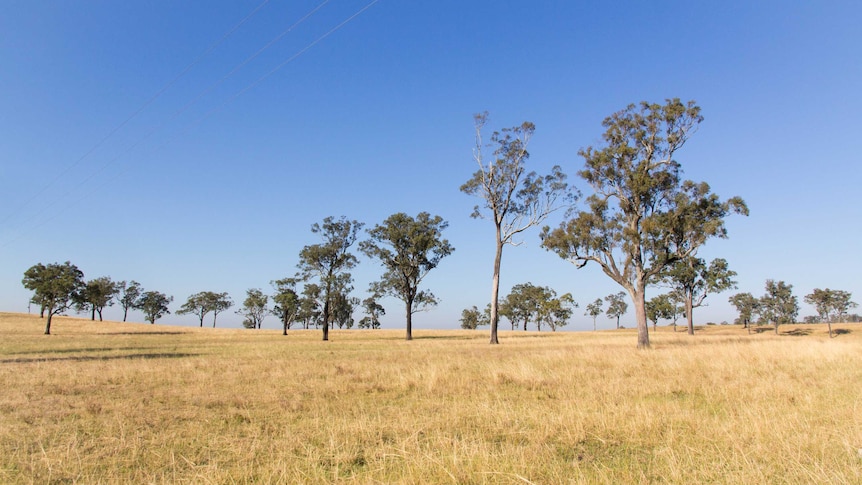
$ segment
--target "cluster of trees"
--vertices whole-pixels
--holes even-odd
[[[573,309],[578,307],[571,294],[567,293],[560,296],[551,288],[544,286],[536,286],[529,282],[513,286],[510,294],[506,296],[500,304],[498,311],[500,316],[507,318],[510,322],[513,330],[521,324],[525,332],[531,322],[535,324],[537,330],[541,331],[542,325],[546,325],[553,331],[567,324],[573,313]],[[490,303],[481,314],[476,306],[462,311],[461,322],[461,327],[465,329],[475,329],[482,326],[491,324],[492,307]]]
[[[146,291],[135,281],[113,281],[107,276],[85,281],[83,272],[68,261],[64,263],[43,264],[39,263],[26,270],[22,282],[25,288],[34,292],[30,302],[40,307],[40,317],[48,316],[44,334],[50,334],[52,317],[73,308],[79,313],[88,312],[94,321],[97,313],[101,322],[104,308],[112,306],[116,301],[123,309],[123,321],[126,321],[130,309],[137,309],[144,313],[146,321],[153,323],[169,312],[168,306],[174,298],[156,291]]]
[[[735,323],[742,324],[751,332],[751,323],[766,324],[773,323],[776,335],[780,324],[796,323],[799,310],[798,299],[792,292],[792,286],[782,281],[767,280],[765,286],[765,294],[758,299],[749,293],[738,293],[730,297],[729,301],[737,310],[739,314]],[[842,321],[846,318],[849,310],[858,306],[851,300],[852,294],[846,291],[815,288],[810,294],[804,296],[804,301],[813,306],[817,312],[817,317],[805,319],[811,323],[820,322],[827,323],[830,337],[834,336],[831,323]]]
[[[345,218],[326,217],[323,222],[312,226],[312,233],[320,235],[323,242],[305,246],[299,254],[298,272],[295,276],[272,281],[275,293],[271,296],[256,288],[249,289],[239,311],[245,328],[260,328],[267,315],[275,314],[282,322],[285,336],[293,323],[302,322],[307,329],[312,323],[323,328],[323,339],[328,340],[329,328],[353,328],[353,312],[360,304],[359,299],[351,296],[353,278],[349,271],[357,265],[357,258],[351,251],[364,224]],[[433,293],[420,287],[423,280],[454,248],[441,234],[449,225],[441,217],[422,212],[415,217],[402,213],[396,213],[367,231],[369,238],[358,243],[360,251],[381,264],[384,270],[380,278],[371,284],[369,290],[372,296],[360,302],[367,315],[359,321],[359,328],[378,328],[385,309],[376,301],[383,296],[391,296],[401,300],[405,305],[407,341],[412,339],[412,314],[437,306],[438,300]],[[34,291],[33,301],[49,314],[46,334],[50,332],[51,316],[64,312],[72,306],[101,316],[103,307],[112,305],[115,298],[124,307],[124,318],[130,308],[141,309],[150,323],[170,312],[167,307],[174,299],[158,292],[143,291],[138,283],[112,282],[107,276],[85,283],[82,272],[69,262],[45,266],[40,263],[27,270],[23,282],[25,287]],[[212,313],[215,328],[217,315],[234,305],[227,293],[204,291],[190,296],[176,313],[197,315],[202,328],[206,315]],[[304,284],[302,290],[297,290],[300,283]]]
[[[557,328],[566,324],[577,304],[569,293],[558,296],[554,290],[525,283],[514,287],[503,300],[499,296],[502,250],[507,245],[518,245],[524,232],[543,223],[553,212],[564,209],[566,216],[556,229],[545,225],[540,231],[541,247],[580,268],[592,263],[625,290],[588,304],[585,311],[595,321],[607,301],[607,316],[617,319],[627,311],[626,293],[634,307],[639,348],[649,348],[648,320],[687,318],[689,334],[694,332],[693,310],[703,304],[708,295],[737,287],[726,260],[703,261],[696,253],[710,238],[727,238],[725,219],[732,214],[748,215],[746,203],[740,198],[719,199],[707,183],[683,180],[677,154],[704,120],[695,101],[683,102],[675,98],[662,103],[634,103],[604,119],[601,146],[582,148],[578,153],[586,162],[578,174],[592,190],[581,209],[576,204],[582,196],[557,165],[544,176],[525,169],[530,156],[527,148],[536,128],[531,122],[493,132],[486,145],[482,133],[488,121],[487,113],[476,115],[474,159],[478,168],[460,188],[462,192],[480,199],[471,216],[494,221],[495,243],[490,304],[483,313],[475,307],[463,311],[462,326],[469,328],[490,324],[491,344],[498,343],[498,326],[501,315],[515,325]],[[424,277],[455,249],[441,236],[448,223],[423,211],[415,218],[399,212],[367,231],[368,239],[358,242],[363,223],[345,218],[328,217],[310,229],[323,240],[300,250],[297,275],[272,282],[276,293],[270,296],[257,289],[249,290],[240,310],[245,327],[259,328],[266,315],[277,314],[286,332],[295,321],[322,326],[325,341],[330,327],[352,327],[354,310],[361,304],[365,313],[358,326],[376,329],[385,310],[376,300],[388,295],[404,302],[407,340],[412,339],[412,314],[437,306],[438,300],[429,290],[419,289]],[[87,282],[68,265],[52,265],[54,291],[39,282],[39,264],[25,274],[25,285],[36,292],[34,299],[49,316],[68,307],[70,301],[90,311],[93,319],[120,292],[129,291],[124,282],[121,289],[106,278]],[[767,293],[743,319],[747,323],[754,314],[777,325],[794,319],[799,308],[787,284],[767,282]],[[371,284],[366,301],[351,296],[353,280],[350,272],[359,261],[351,251],[355,245],[367,256],[379,262],[384,270],[379,280]],[[202,327],[205,314],[213,312],[213,326],[218,313],[233,305],[225,293],[201,292],[191,296],[178,312],[198,315]],[[135,296],[133,291],[126,307],[142,309],[151,323],[166,312],[170,298],[150,291]],[[828,320],[837,310],[820,311],[821,300],[832,302],[838,297],[831,293],[830,300],[811,296],[821,318]],[[668,287],[669,292],[646,300],[647,287]]]

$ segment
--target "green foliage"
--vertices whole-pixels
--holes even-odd
[[[617,292],[619,293],[608,295],[603,299],[609,304],[605,314],[610,318],[616,318],[616,325],[617,329],[621,328],[619,322],[621,315],[625,314],[628,310],[628,305],[625,301],[625,292]]]
[[[515,285],[503,301],[500,307],[500,313],[511,321],[514,329],[516,324],[523,323],[523,331],[527,330],[528,325],[531,321],[536,323],[537,330],[541,330],[542,324],[546,324],[553,330],[566,324],[571,317],[572,308],[579,306],[574,301],[571,295],[567,293],[558,298],[554,290],[548,287],[537,286],[528,282]]]
[[[53,315],[60,314],[68,309],[84,286],[83,272],[66,260],[64,264],[56,263],[46,265],[39,263],[25,271],[22,283],[25,288],[34,292],[32,300],[37,303],[48,315],[45,332],[46,335],[50,334],[50,328]]]
[[[550,213],[560,208],[562,200],[570,204],[576,196],[566,182],[566,176],[558,166],[553,167],[550,174],[542,176],[526,171],[525,165],[530,156],[527,147],[535,129],[534,123],[525,122],[521,125],[492,133],[490,146],[494,148],[491,160],[486,162],[483,152],[482,130],[488,119],[488,112],[474,116],[476,143],[473,156],[479,168],[468,181],[461,186],[460,191],[482,199],[482,204],[475,206],[471,217],[478,218],[491,217],[495,223],[496,249],[492,287],[491,316],[491,344],[497,344],[499,279],[502,249],[505,244],[518,244],[513,238],[531,227],[541,224]]]
[[[748,329],[754,317],[759,312],[760,306],[760,300],[754,297],[750,293],[744,292],[746,293],[738,293],[730,297],[728,301],[736,308],[739,315],[734,323],[741,324]]]
[[[301,300],[295,289],[297,281],[295,278],[285,278],[271,282],[276,292],[272,297],[274,306],[272,311],[281,320],[283,328],[283,335],[286,335],[292,324],[299,315],[301,308]]]
[[[374,329],[379,329],[381,325],[379,318],[383,315],[385,315],[385,310],[383,306],[378,303],[374,297],[370,297],[362,300],[362,306],[366,315],[366,316],[361,319],[358,325],[359,328]]]
[[[460,320],[462,329],[474,330],[481,326],[490,324],[488,317],[478,310],[476,306],[470,307],[472,308],[462,310],[462,314]]]
[[[803,301],[815,307],[821,322],[826,322],[829,326],[829,333],[831,338],[833,334],[831,324],[833,322],[839,322],[847,313],[849,309],[857,307],[857,304],[851,300],[851,293],[846,291],[815,288],[812,293],[805,296]]]
[[[165,315],[170,313],[168,306],[173,300],[173,297],[156,291],[147,291],[142,293],[136,302],[135,307],[143,312],[145,316],[145,320],[152,324],[158,319]]]
[[[123,315],[123,321],[126,322],[129,309],[135,308],[136,303],[142,294],[143,290],[139,283],[133,280],[127,284],[126,281],[117,282],[118,290],[116,297],[124,312]]]
[[[591,261],[601,266],[604,273],[630,293],[634,301],[638,330],[638,348],[649,347],[645,307],[646,286],[668,266],[691,255],[710,237],[727,237],[723,219],[731,213],[747,214],[747,207],[737,196],[722,203],[706,184],[680,180],[680,165],[674,157],[703,119],[698,106],[692,101],[685,103],[673,98],[663,105],[647,103],[633,104],[604,120],[603,148],[588,147],[578,152],[585,159],[585,168],[578,173],[594,189],[594,194],[587,198],[587,209],[574,214],[556,229],[544,228],[542,233],[543,247],[581,268]]]
[[[692,256],[688,256],[667,267],[661,275],[662,281],[673,289],[675,293],[681,296],[685,307],[685,314],[688,320],[688,330],[690,334],[694,335],[693,320],[693,309],[701,306],[708,294],[717,293],[737,287],[733,278],[737,273],[729,269],[727,261],[721,258],[715,259],[707,266],[703,259]]]
[[[674,319],[675,316],[679,314],[679,309],[677,306],[673,296],[669,294],[660,294],[646,302],[646,307],[647,317],[649,321],[653,321],[654,328],[660,319]]]
[[[421,282],[430,271],[438,266],[441,260],[455,250],[442,235],[442,231],[449,225],[439,216],[431,216],[426,212],[421,212],[414,218],[404,213],[393,214],[382,223],[367,231],[371,239],[360,243],[360,250],[369,257],[379,260],[386,270],[378,282],[372,283],[371,292],[377,295],[389,295],[404,301],[406,306],[407,340],[412,340],[412,314],[437,305],[437,300],[431,292],[418,290]]]
[[[328,340],[329,328],[333,321],[332,311],[335,297],[340,294],[347,295],[352,289],[352,277],[348,271],[357,265],[357,258],[348,250],[356,242],[358,233],[363,226],[360,222],[347,220],[344,216],[337,220],[330,216],[324,219],[322,226],[316,223],[311,226],[312,233],[322,235],[323,243],[305,246],[301,251],[298,266],[301,275],[304,280],[316,280],[320,289],[320,295],[323,300],[322,322],[323,326],[323,340]]]
[[[91,320],[95,320],[95,316],[98,312],[100,322],[103,319],[102,314],[104,307],[113,305],[113,300],[120,290],[119,285],[112,281],[110,277],[104,276],[88,281],[75,296],[75,307],[78,312],[90,311],[91,316]]]
[[[765,289],[766,293],[760,298],[760,308],[759,312],[762,319],[767,323],[771,322],[774,323],[775,333],[778,334],[778,329],[780,324],[786,324],[795,323],[799,309],[797,297],[792,294],[792,285],[787,284],[783,281],[775,281],[770,279],[766,281]]]
[[[243,303],[242,307],[236,313],[244,317],[242,324],[246,329],[260,329],[263,321],[269,312],[268,305],[268,296],[259,289],[255,288],[247,290],[247,296]]]
[[[214,314],[213,321],[213,327],[216,327],[216,322],[217,314],[231,307],[233,303],[227,293],[217,293],[209,291],[204,291],[189,296],[187,300],[176,313],[179,315],[188,314],[193,314],[198,316],[200,325],[202,328],[205,315],[211,312]]]
[[[596,318],[602,313],[603,299],[599,298],[587,305],[585,315],[592,317],[594,325],[594,332],[596,329]]]

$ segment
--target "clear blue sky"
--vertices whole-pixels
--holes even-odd
[[[766,278],[788,281],[800,299],[817,286],[849,290],[862,302],[859,204],[862,58],[862,5],[858,2],[622,2],[378,1],[328,36],[324,36],[371,1],[331,0],[247,63],[242,64],[323,2],[272,0],[210,52],[210,48],[263,1],[126,2],[11,0],[0,5],[0,311],[26,311],[29,294],[21,285],[22,272],[35,263],[72,261],[90,278],[107,275],[175,296],[174,310],[191,292],[227,291],[239,302],[248,288],[270,289],[269,281],[294,274],[300,248],[319,241],[308,228],[328,215],[356,218],[370,227],[395,212],[439,214],[451,223],[446,235],[456,249],[425,281],[443,302],[436,310],[416,315],[413,328],[457,328],[461,309],[489,300],[493,251],[493,224],[468,217],[476,201],[458,190],[474,171],[472,114],[488,110],[495,130],[530,120],[538,127],[531,145],[531,167],[540,173],[559,163],[583,192],[589,189],[575,174],[584,165],[576,151],[600,141],[602,118],[634,102],[696,99],[706,120],[678,157],[688,179],[707,181],[722,198],[738,195],[747,201],[752,215],[728,220],[730,239],[710,241],[700,254],[705,258],[724,257],[738,273],[739,290],[761,295]],[[569,329],[591,329],[591,320],[583,315],[586,303],[621,289],[592,265],[580,270],[541,248],[536,230],[518,247],[505,248],[501,290],[526,281],[572,293],[581,305]],[[734,320],[727,293],[708,297],[709,306],[695,311],[697,322]],[[367,285],[381,272],[375,262],[364,260],[355,272],[355,296],[365,298]],[[385,299],[387,328],[403,327],[402,304]],[[194,324],[195,316],[170,316],[160,323]],[[239,326],[240,317],[231,313],[218,320],[225,326]],[[608,329],[615,323],[602,316],[598,325]],[[800,318],[814,312],[803,303]],[[272,316],[263,326],[278,328]],[[632,311],[622,321],[633,325]],[[106,316],[119,317],[116,306]]]

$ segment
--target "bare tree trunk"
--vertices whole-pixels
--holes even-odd
[[[329,296],[327,293],[327,298],[324,304],[323,315],[323,341],[328,341],[329,339]]]
[[[829,332],[829,338],[833,338],[833,334],[831,325],[831,321],[827,319],[827,321]]]
[[[96,309],[94,304],[91,308],[91,321],[95,321],[95,317]]]
[[[412,340],[412,299],[408,298],[408,300],[406,303],[406,340],[408,341]]]
[[[124,307],[123,323],[124,321],[125,323],[127,319],[128,307]]]
[[[637,349],[646,349],[650,348],[648,325],[646,315],[645,289],[643,284],[633,292],[633,301],[635,308],[635,314],[637,323],[638,335],[638,340]]]
[[[50,331],[51,323],[53,315],[53,311],[49,311],[46,326],[44,334],[46,335],[50,335]]]
[[[501,261],[503,246],[501,239],[501,230],[498,223],[496,233],[497,241],[493,275],[491,304],[490,321],[491,330],[490,341],[491,344],[499,344],[498,337],[498,308],[499,284]]]
[[[774,329],[775,335],[779,335],[779,322],[776,320],[774,324]]]
[[[688,325],[688,335],[694,335],[693,320],[693,308],[692,295],[687,293],[685,300],[685,308]]]

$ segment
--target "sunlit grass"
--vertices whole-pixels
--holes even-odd
[[[206,329],[57,318],[52,336],[42,336],[42,320],[26,315],[0,313],[0,483],[98,482],[217,483],[653,483],[862,483],[862,392],[862,326],[837,325],[844,333],[830,340],[823,325],[783,326],[780,337],[767,332],[749,335],[740,327],[706,327],[695,338],[660,327],[652,336],[653,350],[637,352],[634,330],[573,333],[501,332],[501,346],[488,345],[487,331],[414,331],[414,342],[403,341],[403,331],[334,331],[329,342],[320,342],[320,331],[293,331],[285,338],[277,331]]]

